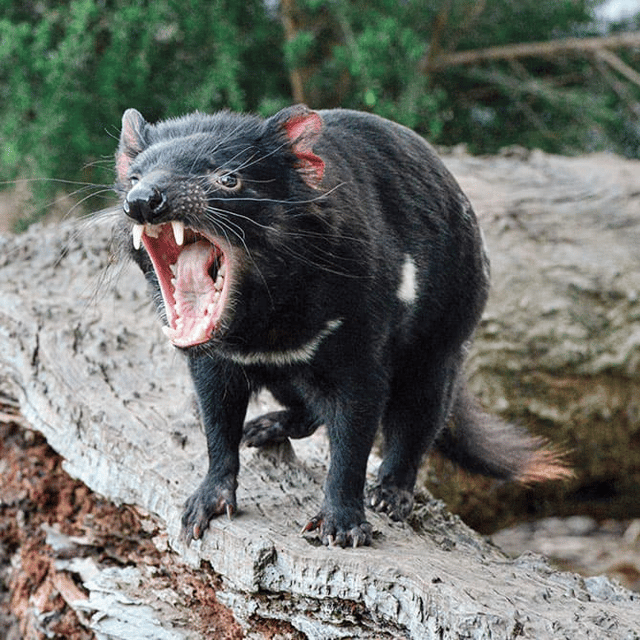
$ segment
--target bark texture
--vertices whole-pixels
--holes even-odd
[[[552,570],[541,557],[529,553],[513,561],[446,511],[444,504],[424,498],[405,525],[368,513],[375,532],[373,547],[352,550],[328,549],[297,532],[320,505],[328,452],[324,434],[261,452],[242,450],[238,516],[215,520],[204,540],[184,549],[178,539],[181,506],[205,473],[205,442],[196,416],[184,361],[166,343],[148,299],[142,277],[133,267],[109,269],[109,224],[95,223],[83,229],[70,224],[34,229],[19,237],[0,237],[0,391],[18,399],[23,415],[66,459],[67,471],[113,501],[138,505],[163,520],[172,546],[194,565],[207,560],[223,578],[224,588],[217,596],[243,621],[255,616],[288,620],[310,638],[533,638],[640,638],[640,599],[605,578],[584,578]],[[470,363],[474,386],[489,405],[507,414],[531,416],[576,448],[575,461],[578,470],[596,478],[600,465],[639,477],[637,387],[640,356],[638,251],[640,227],[638,164],[604,156],[573,160],[535,154],[526,158],[473,159],[463,155],[446,159],[480,214],[493,260],[495,289]],[[629,461],[618,460],[615,451],[622,439]],[[256,415],[270,400],[261,397],[250,409]],[[590,425],[586,443],[578,433],[585,422]]]

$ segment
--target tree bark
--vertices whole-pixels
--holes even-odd
[[[295,0],[281,0],[280,7],[282,21],[285,33],[285,38],[287,42],[292,42],[295,38],[297,34],[297,30],[294,17],[295,15]],[[305,103],[305,96],[303,74],[299,68],[295,67],[289,70],[289,77],[291,86],[293,102],[297,103]]]
[[[198,484],[206,469],[204,436],[197,422],[184,361],[167,345],[146,294],[144,279],[133,266],[109,271],[109,227],[97,221],[84,229],[68,223],[47,228],[34,226],[22,236],[0,238],[0,390],[18,399],[24,417],[66,458],[67,471],[113,501],[138,505],[162,519],[174,549],[192,564],[208,561],[225,581],[218,598],[230,606],[240,621],[255,616],[288,620],[309,638],[510,638],[561,639],[640,638],[640,609],[638,597],[604,578],[584,578],[552,570],[541,557],[527,554],[513,561],[446,511],[443,504],[424,497],[406,524],[393,523],[374,513],[367,514],[375,533],[371,548],[329,549],[298,533],[306,520],[319,509],[328,453],[324,434],[260,452],[243,449],[237,517],[215,519],[203,540],[187,548],[179,541],[181,505]],[[640,312],[637,248],[640,244],[639,163],[614,159],[614,171],[603,170],[605,158],[567,159],[534,154],[527,159],[450,157],[447,161],[478,208],[493,258],[495,290],[471,362],[472,382],[489,404],[504,409],[512,405],[561,423],[564,417],[557,405],[564,397],[531,398],[515,381],[533,376],[554,390],[553,372],[567,372],[558,384],[562,391],[571,379],[586,398],[615,374],[637,386],[640,351],[637,323]],[[271,403],[262,396],[250,409],[253,416]],[[600,334],[605,317],[608,333]],[[627,192],[622,185],[637,185]]]

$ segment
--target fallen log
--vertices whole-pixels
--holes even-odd
[[[194,565],[208,561],[224,581],[219,596],[246,625],[253,616],[288,620],[309,638],[567,638],[640,638],[640,597],[603,578],[585,578],[552,570],[542,558],[528,553],[513,561],[449,513],[443,504],[424,496],[407,524],[393,523],[373,512],[368,515],[374,529],[373,546],[354,550],[330,549],[297,532],[320,505],[328,449],[323,434],[261,452],[242,450],[238,516],[215,520],[203,540],[186,549],[178,539],[181,506],[206,470],[204,437],[197,421],[184,361],[166,343],[146,295],[144,280],[133,266],[109,271],[109,225],[97,222],[83,230],[70,223],[32,228],[22,236],[0,238],[0,391],[17,399],[24,417],[65,459],[68,472],[114,502],[136,505],[156,515],[164,524],[173,549]],[[540,350],[552,334],[535,327],[536,313],[574,316],[556,289],[531,293],[525,277],[528,256],[541,251],[541,238],[552,239],[545,279],[567,268],[563,260],[593,261],[575,241],[595,219],[585,213],[582,226],[566,238],[562,220],[544,220],[545,211],[529,208],[565,166],[568,176],[573,171],[558,158],[537,192],[522,162],[493,160],[500,176],[481,160],[453,157],[449,162],[474,201],[474,182],[490,181],[494,196],[477,197],[476,205],[484,220],[497,280],[517,288],[519,308],[526,309],[528,333],[509,329],[513,301],[489,308],[471,364],[472,372],[489,376],[482,395],[497,405],[506,396],[506,380],[523,365],[520,360],[532,349],[543,374],[551,363],[578,362],[588,376],[596,373],[570,348],[560,353],[550,344]],[[593,359],[608,371],[615,361],[631,376],[639,360],[609,349]],[[519,199],[506,199],[510,207],[490,206],[505,182],[521,189]],[[621,236],[636,231],[638,222],[626,209],[614,231]],[[578,269],[574,284],[587,296],[594,288]],[[611,273],[615,283],[633,282],[633,276],[616,271],[612,254]],[[250,409],[255,414],[270,400],[262,397]],[[517,244],[520,229],[532,244]],[[569,331],[561,340],[585,340]],[[579,205],[569,198],[566,211]]]

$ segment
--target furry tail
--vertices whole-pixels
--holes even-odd
[[[566,452],[556,450],[550,446],[544,438],[532,436],[519,428],[484,412],[464,385],[460,385],[451,416],[451,425],[444,429],[436,444],[436,448],[445,456],[469,471],[505,480],[514,480],[527,484],[552,480],[573,478],[573,472],[563,461]]]

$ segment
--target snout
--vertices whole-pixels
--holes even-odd
[[[125,197],[123,204],[123,212],[139,224],[149,223],[156,224],[162,221],[163,215],[167,213],[169,207],[167,195],[167,188],[170,175],[167,171],[157,170],[149,173],[139,180],[133,179],[134,184]]]

